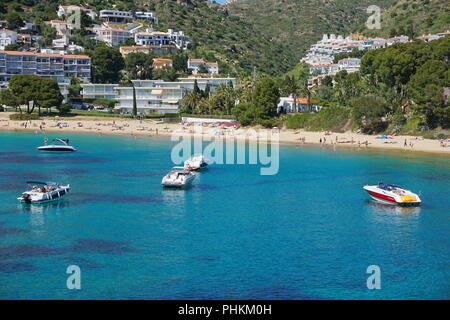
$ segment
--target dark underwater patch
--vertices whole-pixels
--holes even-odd
[[[114,203],[140,203],[159,202],[163,202],[162,198],[155,196],[138,195],[122,194],[98,194],[82,193],[78,193],[73,196],[74,200],[75,199],[80,203],[86,204],[87,203],[111,202]]]
[[[107,161],[105,158],[93,157],[84,157],[69,155],[58,155],[54,154],[48,155],[36,155],[32,156],[20,154],[16,155],[6,155],[0,158],[0,164],[12,163],[16,164],[21,163],[27,163],[36,165],[39,164],[54,164],[59,163],[82,164],[99,163],[103,163]]]
[[[101,268],[102,266],[98,264],[90,262],[89,260],[79,257],[63,257],[61,260],[65,262],[70,264],[74,264],[78,266],[82,269],[90,269]]]
[[[83,174],[87,173],[92,172],[92,170],[77,168],[62,168],[58,170],[59,173],[66,174]]]
[[[13,246],[5,247],[0,247],[0,260],[4,260],[18,258],[41,257],[58,255],[65,252],[64,248],[59,249],[55,249],[50,247],[33,245],[17,245]]]
[[[0,262],[0,272],[7,273],[25,272],[34,271],[38,270],[38,268],[31,264],[24,262]]]
[[[2,228],[0,225],[0,236],[4,236],[9,235],[21,233],[28,232],[27,230],[14,228]]]
[[[111,254],[118,254],[130,252],[136,251],[130,247],[128,242],[114,241],[95,239],[78,239],[73,246],[69,247],[69,251],[74,252],[92,253]]]
[[[126,173],[115,173],[114,176],[119,177],[146,177],[161,176],[165,174],[162,172],[128,172]]]
[[[247,294],[244,295],[243,299],[257,299],[288,300],[319,300],[322,298],[307,295],[288,288],[283,286],[277,285],[273,285],[275,286],[270,286],[266,287],[250,289]]]

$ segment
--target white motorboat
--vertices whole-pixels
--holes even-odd
[[[174,167],[168,174],[163,177],[161,184],[165,187],[181,188],[186,187],[192,184],[192,182],[195,178],[195,174],[188,170],[186,170],[182,167]]]
[[[21,196],[17,198],[20,202],[28,204],[38,204],[45,203],[58,200],[65,196],[70,190],[70,185],[59,185],[58,183],[52,182],[27,181],[27,184],[31,185],[31,190],[24,192]]]
[[[377,185],[367,185],[362,188],[366,190],[373,199],[379,202],[387,204],[403,206],[417,206],[421,204],[421,200],[419,196],[411,191],[407,190],[395,185],[389,184],[380,183]]]
[[[54,144],[51,144],[38,147],[37,149],[41,151],[52,151],[71,152],[76,151],[76,149],[68,144],[68,139],[53,139]]]
[[[208,162],[203,155],[196,155],[194,156],[193,156],[184,162],[184,169],[189,170],[198,170],[203,168],[207,166],[208,164]]]

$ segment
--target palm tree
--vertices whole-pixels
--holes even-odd
[[[300,91],[302,94],[302,95],[306,96],[307,100],[307,108],[310,113],[311,111],[311,100],[312,90],[309,88],[307,79],[306,79],[301,83],[300,87]]]
[[[295,77],[295,76],[290,77],[286,76],[284,80],[283,85],[285,93],[293,98],[294,102],[293,106],[294,112],[298,112],[297,103],[298,95],[301,90],[301,86]]]
[[[193,113],[196,107],[199,102],[199,98],[198,95],[193,92],[191,92],[182,99],[182,103],[184,111],[188,113]]]

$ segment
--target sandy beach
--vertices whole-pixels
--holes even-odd
[[[410,136],[401,136],[365,135],[352,132],[341,133],[327,132],[312,132],[303,130],[243,128],[183,125],[179,123],[164,123],[154,120],[137,120],[117,118],[79,116],[67,118],[59,118],[51,117],[28,121],[15,121],[9,120],[10,112],[1,112],[0,117],[0,131],[18,131],[41,132],[52,134],[56,132],[64,133],[63,139],[70,133],[117,134],[139,136],[171,136],[171,134],[201,136],[208,138],[221,136],[227,139],[232,138],[236,139],[261,140],[268,134],[277,135],[280,142],[302,145],[315,144],[328,146],[334,148],[375,148],[421,152],[450,154],[450,140],[442,141]]]

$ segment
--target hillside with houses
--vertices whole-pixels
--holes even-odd
[[[318,12],[317,1],[309,0],[301,4],[289,1],[247,0],[228,2],[224,5],[202,0],[183,1],[116,1],[112,4],[101,1],[75,1],[47,0],[43,2],[29,1],[24,4],[8,1],[0,6],[0,103],[14,107],[45,99],[37,105],[57,106],[61,114],[73,108],[97,107],[120,114],[145,115],[187,114],[233,116],[246,125],[280,126],[287,125],[293,128],[328,129],[357,128],[366,132],[399,132],[403,126],[427,131],[447,127],[449,122],[448,91],[448,57],[446,53],[450,31],[420,34],[411,29],[399,28],[387,36],[373,35],[366,30],[356,33],[364,16],[364,0],[351,9],[344,7],[353,1],[331,2],[325,1]],[[32,90],[51,86],[54,96],[33,99],[19,88],[27,81],[35,86]],[[397,1],[379,1],[379,6],[388,6],[386,12],[398,7]],[[288,12],[302,12],[293,18]],[[438,20],[445,21],[445,11]]]

